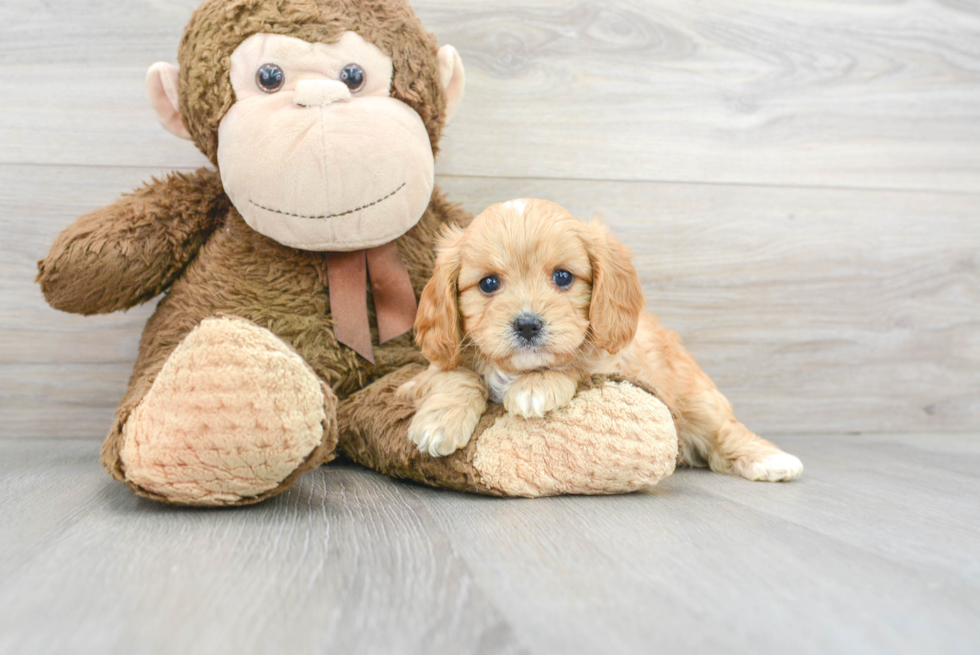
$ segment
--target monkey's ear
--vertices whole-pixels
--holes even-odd
[[[160,122],[169,132],[183,139],[191,140],[192,138],[182,121],[179,111],[178,80],[179,69],[171,64],[160,62],[150,67],[146,79],[146,86],[150,102]]]
[[[446,94],[446,124],[450,121],[463,97],[465,84],[465,70],[461,59],[456,49],[450,45],[443,45],[439,51],[440,82]]]

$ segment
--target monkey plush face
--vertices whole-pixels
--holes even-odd
[[[418,40],[395,50],[390,42],[382,44],[403,59],[395,59],[355,30],[356,20],[324,21],[324,9],[309,14],[311,22],[291,29],[281,14],[271,13],[263,30],[244,36],[217,65],[193,58],[183,72],[167,64],[155,64],[146,80],[151,100],[163,125],[179,136],[194,139],[218,166],[225,192],[247,224],[260,233],[292,248],[317,251],[351,251],[375,247],[393,241],[417,224],[430,201],[434,183],[434,140],[461,98],[464,74],[457,52],[449,45],[437,50],[424,31],[399,30]],[[377,19],[396,20],[406,26],[401,3],[390,3],[387,14],[362,16],[368,37],[378,35]],[[405,83],[426,66],[405,65],[404,54],[408,49],[430,59],[434,77]],[[200,99],[217,98],[216,116],[186,116]],[[435,88],[438,107],[420,103],[417,90]],[[190,102],[182,93],[189,83],[198,91]]]
[[[283,35],[257,34],[244,41],[231,57],[231,80],[237,100],[220,123],[218,161],[226,193],[251,228],[283,244],[301,249],[343,251],[373,247],[392,241],[414,227],[428,205],[434,185],[434,158],[426,128],[418,114],[404,103],[391,97],[392,60],[354,32],[346,32],[337,44],[310,43]]]

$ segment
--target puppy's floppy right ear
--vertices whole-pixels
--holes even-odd
[[[585,244],[592,263],[593,283],[590,311],[590,326],[594,344],[614,355],[625,347],[635,338],[640,316],[645,307],[642,287],[636,271],[630,260],[630,252],[621,242],[611,235],[600,222],[595,221],[585,227],[590,237]]]
[[[453,370],[459,362],[462,339],[462,327],[458,309],[458,279],[460,267],[460,251],[464,230],[459,227],[449,227],[444,232],[437,247],[437,254],[432,277],[421,294],[415,325],[416,331],[415,342],[427,360],[443,370]]]

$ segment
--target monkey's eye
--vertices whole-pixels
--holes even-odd
[[[355,92],[359,90],[364,86],[366,79],[366,73],[360,65],[353,63],[344,67],[340,74],[340,80],[348,87],[351,92]]]
[[[500,282],[498,276],[488,276],[480,281],[479,286],[480,290],[485,294],[490,295],[499,290],[500,286]]]
[[[556,286],[562,289],[566,289],[570,287],[574,280],[574,276],[566,270],[560,269],[553,274],[553,280]]]
[[[256,74],[256,83],[261,90],[267,93],[274,93],[278,91],[283,87],[285,80],[285,75],[283,70],[278,65],[272,64],[265,64],[259,68]]]

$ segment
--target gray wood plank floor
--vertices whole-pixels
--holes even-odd
[[[0,54],[9,70],[0,97],[0,335],[0,654],[99,653],[978,653],[980,644],[980,197],[980,6],[967,0],[875,1],[423,0],[413,3],[429,30],[461,51],[468,73],[467,97],[444,139],[437,167],[443,189],[473,212],[514,196],[551,197],[584,218],[596,211],[634,248],[651,308],[681,334],[748,424],[772,438],[805,461],[805,477],[790,485],[754,484],[701,471],[682,470],[651,492],[614,498],[484,499],[403,484],[354,467],[333,466],[311,473],[285,496],[251,509],[184,511],[140,500],[97,468],[98,446],[125,385],[151,305],[113,316],[84,318],[51,311],[32,282],[36,261],[73,217],[103,205],[154,175],[204,164],[197,150],[160,129],[147,105],[142,78],[152,62],[171,59],[196,0],[3,0],[0,4]]]
[[[682,470],[650,492],[618,497],[527,500],[486,499],[404,484],[355,467],[330,466],[309,474],[290,493],[258,507],[217,511],[179,510],[139,499],[97,469],[97,441],[0,440],[0,653],[127,652],[153,653],[314,652],[389,653],[935,653],[975,653],[980,647],[980,445],[975,433],[861,436],[785,437],[776,441],[803,458],[808,470],[800,481],[783,485],[754,483],[702,471]]]

